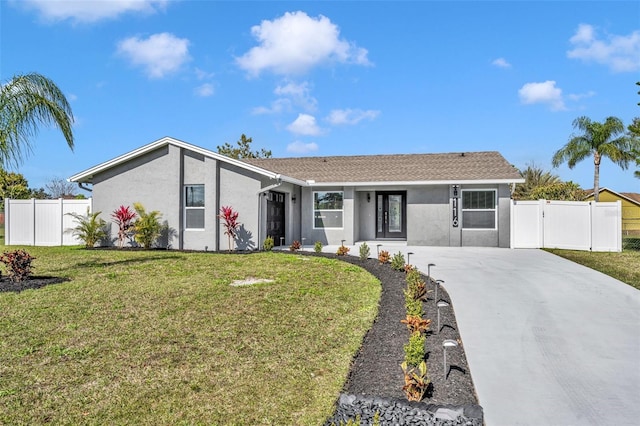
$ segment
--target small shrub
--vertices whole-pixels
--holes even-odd
[[[391,257],[389,252],[385,250],[383,250],[379,252],[378,259],[381,264],[385,264],[390,262]]]
[[[323,246],[322,242],[318,241],[316,241],[314,245],[314,249],[315,253],[321,253],[322,251]]]
[[[240,222],[238,220],[239,213],[233,210],[232,206],[222,206],[218,215],[219,218],[223,220],[223,225],[225,229],[224,234],[228,236],[228,250],[232,252],[234,243],[237,235],[237,231],[240,226]]]
[[[415,300],[426,300],[427,290],[426,284],[419,272],[415,271],[410,271],[407,275],[407,290]]]
[[[391,261],[391,266],[394,270],[403,271],[405,263],[405,259],[404,255],[400,252],[394,254]]]
[[[7,269],[8,275],[11,281],[16,282],[20,282],[26,280],[31,274],[31,263],[35,258],[23,249],[19,249],[11,252],[6,252],[0,255],[0,262],[4,263]]]
[[[404,272],[408,274],[409,273],[418,269],[413,265],[409,264],[405,264],[407,265],[404,265]]]
[[[298,240],[294,240],[291,245],[290,244],[289,250],[293,252],[297,251],[301,248],[301,244]]]
[[[370,249],[366,242],[364,242],[360,245],[359,250],[359,256],[360,260],[364,260],[363,261],[368,259],[370,255]]]
[[[351,249],[343,245],[341,245],[338,249],[336,253],[337,255],[342,256],[347,255],[350,250]]]
[[[86,215],[82,215],[75,213],[66,213],[71,216],[76,220],[78,224],[72,231],[74,236],[78,237],[85,245],[86,248],[92,248],[101,240],[107,238],[106,222],[102,219],[98,217],[102,212],[98,212],[90,213],[88,207]]]
[[[263,249],[266,251],[270,251],[273,249],[274,245],[274,240],[272,236],[267,236],[264,241],[263,244]]]
[[[405,302],[406,314],[409,315],[423,317],[423,307],[421,299],[415,299],[413,293],[406,288],[404,291],[405,298]]]
[[[135,240],[146,249],[150,248],[160,235],[162,230],[162,226],[160,222],[161,214],[157,211],[152,211],[147,213],[145,209],[141,203],[135,202],[134,207],[139,218],[134,222],[133,227],[135,233],[134,236]]]
[[[419,333],[415,333],[410,336],[409,341],[404,347],[405,355],[405,363],[410,366],[416,367],[422,362],[424,362],[425,354],[425,347],[426,337]]]
[[[112,213],[111,216],[113,220],[118,226],[118,247],[121,248],[123,247],[125,239],[130,235],[133,225],[133,221],[136,217],[136,213],[129,208],[131,207],[122,205]]]
[[[407,362],[403,362],[401,365],[404,375],[404,383],[403,390],[406,396],[409,401],[421,401],[425,394],[430,382],[428,376],[426,362],[422,361],[417,367],[417,371],[413,368],[408,368]]]
[[[407,315],[405,319],[399,322],[406,324],[411,334],[418,333],[425,334],[429,327],[431,323],[431,319],[425,319],[419,316]]]

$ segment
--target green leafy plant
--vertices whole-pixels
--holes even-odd
[[[406,289],[402,292],[404,292],[405,298],[405,302],[406,314],[409,315],[423,317],[423,307],[421,299],[415,299],[413,294],[410,290]]]
[[[295,252],[301,249],[301,244],[298,240],[294,240],[290,246],[289,249],[290,251]]]
[[[136,217],[135,211],[131,210],[129,206],[124,206],[122,205],[112,213],[111,216],[113,220],[118,226],[118,247],[122,248],[125,240],[129,235],[132,231],[133,225],[133,221]]]
[[[359,256],[360,260],[365,260],[369,258],[370,254],[370,249],[366,242],[364,242],[360,245],[359,250]]]
[[[431,319],[425,319],[419,316],[407,315],[405,319],[400,321],[401,323],[405,323],[411,334],[416,333],[425,334],[429,327],[431,323]]]
[[[270,251],[273,249],[274,245],[274,240],[272,236],[267,236],[264,241],[263,244],[263,249],[266,251]]]
[[[405,262],[405,258],[403,254],[399,251],[398,253],[394,254],[391,260],[391,266],[394,270],[403,271],[404,269]]]
[[[321,253],[322,251],[323,246],[322,242],[318,241],[316,241],[314,245],[314,251],[317,253]]]
[[[160,235],[162,230],[162,226],[160,222],[161,214],[157,211],[147,212],[141,203],[138,202],[134,203],[134,208],[137,212],[138,218],[133,225],[134,235],[135,241],[141,245],[146,249],[150,248]]]
[[[348,254],[350,250],[351,249],[343,245],[342,245],[338,247],[336,254],[339,256],[343,256]]]
[[[81,215],[77,213],[66,213],[75,219],[78,224],[72,231],[73,235],[80,239],[84,243],[86,248],[92,248],[101,240],[105,239],[107,236],[106,222],[102,219],[98,217],[102,212],[98,212],[90,213],[89,208],[88,207],[86,215]]]
[[[378,259],[381,264],[385,264],[390,262],[391,257],[389,252],[385,250],[381,250],[378,255]]]
[[[405,264],[407,265],[404,265],[404,270],[407,274],[413,271],[418,269],[413,265],[409,264]]]
[[[222,206],[219,213],[218,217],[223,220],[223,225],[225,229],[224,234],[228,236],[228,249],[229,251],[233,250],[233,246],[235,239],[237,235],[237,231],[241,224],[238,221],[239,213],[233,210],[232,206]]]
[[[425,281],[422,279],[422,275],[415,269],[408,272],[406,280],[407,282],[407,290],[415,300],[425,300],[427,293],[427,289]]]
[[[417,366],[424,361],[425,355],[425,347],[426,337],[422,334],[418,333],[414,333],[410,336],[408,344],[404,345],[405,357],[405,363],[410,366]]]
[[[421,401],[428,388],[430,381],[428,378],[427,366],[425,361],[423,361],[417,366],[417,370],[414,368],[409,368],[406,361],[400,365],[404,374],[404,381],[405,383],[402,389],[409,401]]]
[[[35,258],[23,249],[19,249],[10,252],[6,252],[0,255],[0,262],[5,264],[10,280],[14,282],[20,282],[26,280],[31,274],[31,263]]]

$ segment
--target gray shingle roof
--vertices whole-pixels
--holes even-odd
[[[243,159],[242,161],[276,173],[302,180],[312,180],[317,183],[360,182],[388,182],[467,181],[521,181],[522,179],[517,169],[507,162],[500,153],[494,151],[480,152],[420,154],[374,155],[316,157],[249,159]]]

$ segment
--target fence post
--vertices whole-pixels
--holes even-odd
[[[5,229],[5,239],[4,244],[6,245],[10,245],[10,230],[9,226],[10,214],[9,215],[10,207],[10,203],[11,199],[5,199],[4,201],[5,221],[4,225]]]

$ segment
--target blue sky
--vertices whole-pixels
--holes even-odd
[[[640,1],[306,1],[290,2],[123,0],[102,1],[0,0],[0,76],[3,82],[18,73],[37,72],[52,78],[70,99],[75,117],[76,149],[71,153],[58,131],[44,128],[34,140],[34,152],[17,170],[27,178],[31,187],[42,187],[53,178],[69,176],[167,135],[212,150],[226,142],[235,143],[242,133],[253,138],[254,149],[270,149],[276,157],[397,153],[429,153],[496,150],[519,169],[533,163],[585,188],[593,187],[593,161],[585,160],[571,170],[565,166],[551,170],[551,155],[566,143],[573,131],[572,121],[583,114],[599,122],[610,116],[620,117],[627,126],[640,112],[636,81],[640,80]],[[633,177],[633,167],[625,171],[604,159],[599,184],[621,192],[640,192],[640,180]]]

